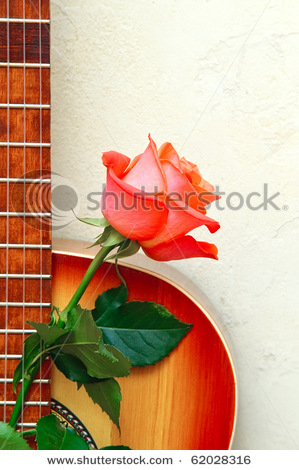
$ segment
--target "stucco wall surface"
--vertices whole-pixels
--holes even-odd
[[[100,192],[105,179],[105,170],[100,161],[101,152],[113,149],[132,157],[145,150],[149,131],[158,145],[170,140],[181,156],[196,162],[205,177],[225,192],[221,200],[222,210],[212,207],[208,214],[219,221],[222,227],[214,236],[204,228],[194,231],[198,239],[214,242],[219,248],[219,262],[202,259],[185,260],[170,263],[201,287],[219,312],[232,341],[239,382],[239,411],[233,449],[299,449],[299,387],[298,246],[299,208],[297,191],[298,171],[298,97],[299,3],[295,0],[260,1],[256,0],[151,0],[52,0],[52,168],[66,184],[71,185],[78,194],[77,215],[95,217],[98,213],[87,208],[93,206],[87,198],[88,192]],[[240,193],[244,199],[252,192],[263,193],[267,183],[269,196],[280,193],[273,201],[277,205],[253,210],[245,204],[237,210],[232,209],[240,203],[239,195],[231,196],[233,192]],[[97,232],[74,220],[64,228],[55,228],[53,236],[92,240]],[[264,200],[255,194],[251,202],[256,206]]]

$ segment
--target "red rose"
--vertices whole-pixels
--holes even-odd
[[[138,241],[147,255],[152,258],[161,261],[197,257],[205,257],[217,259],[217,247],[209,243],[196,241],[193,237],[185,235],[190,231],[204,224],[213,233],[220,227],[218,222],[206,216],[205,206],[218,198],[213,193],[214,187],[202,178],[196,165],[178,156],[172,145],[168,143],[163,144],[158,152],[154,142],[149,135],[150,142],[144,153],[136,157],[132,161],[124,155],[113,151],[105,152],[102,157],[103,162],[107,169],[107,184],[102,199],[102,211],[104,216],[113,227],[126,237]]]

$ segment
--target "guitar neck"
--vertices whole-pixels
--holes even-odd
[[[51,297],[51,213],[50,190],[50,14],[49,0],[1,0],[0,5],[0,419],[8,423],[16,399],[12,384],[14,370],[23,352],[23,342],[31,330],[26,320],[47,322],[49,318]],[[48,365],[46,360],[42,370],[31,387],[18,426],[22,428],[32,428],[39,418],[50,411],[50,391]]]

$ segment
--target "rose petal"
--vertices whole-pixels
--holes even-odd
[[[200,174],[197,166],[183,158],[180,160],[177,153],[171,143],[165,143],[159,148],[158,154],[163,168],[163,163],[170,162],[179,172],[183,176],[185,181],[187,180],[189,184],[193,186],[193,188],[189,190],[192,191],[194,190],[198,193],[202,193],[202,197],[198,198],[199,204],[197,204],[195,199],[194,204],[190,203],[190,204],[194,209],[196,206],[203,207],[206,205],[211,203],[220,198],[220,196],[213,195],[214,188],[211,184],[204,180]],[[171,179],[169,176],[167,179],[167,169],[164,169],[168,185],[168,192],[170,185]],[[198,182],[203,183],[199,186]],[[170,190],[178,190],[174,188]]]
[[[129,165],[126,169],[123,175],[123,177],[134,167],[141,157],[143,155],[141,154],[137,156],[132,159]]]
[[[130,159],[126,156],[120,153],[113,151],[103,152],[102,159],[103,163],[107,168],[111,167],[116,175],[119,176],[123,173],[128,166],[130,162]]]
[[[165,160],[172,162],[176,167],[180,169],[180,160],[178,155],[171,143],[166,142],[159,148],[158,153],[159,158],[161,162]]]
[[[203,179],[197,166],[197,165],[187,160],[183,157],[180,161],[182,170],[190,179],[193,185],[198,185],[206,191],[212,192],[216,189],[209,182]]]
[[[161,162],[163,168],[167,183],[167,201],[171,204],[172,199],[178,200],[188,207],[189,206],[198,211],[200,211],[205,214],[206,212],[204,208],[206,205],[188,179],[172,162],[165,160]]]
[[[170,241],[170,242],[157,245],[151,248],[143,248],[143,250],[147,256],[158,261],[166,261],[183,259],[197,257],[203,257],[207,258],[218,259],[217,255],[218,251],[216,245],[205,242],[199,242],[195,240],[192,236],[183,236]]]
[[[163,171],[159,160],[155,143],[149,135],[150,142],[145,151],[140,158],[137,157],[131,170],[124,175],[123,181],[135,187],[147,192],[151,192],[153,194],[163,193],[166,189],[166,183]]]
[[[199,198],[201,202],[202,202],[204,206],[213,202],[217,200],[221,199],[221,196],[209,191],[208,190],[204,188],[199,186],[200,185],[193,184],[194,189],[196,190],[199,195]]]
[[[108,168],[106,189],[103,193],[101,204],[103,215],[113,227],[126,237],[135,240],[142,240],[155,237],[166,223],[167,219],[168,211],[166,207],[160,199],[154,196],[146,194],[139,189],[135,188],[121,180],[116,176],[111,168]]]
[[[192,230],[203,225],[205,225],[211,233],[216,232],[220,227],[219,223],[213,219],[210,218],[198,211],[196,211],[189,207],[186,210],[183,203],[175,203],[173,200],[170,206],[166,200],[166,206],[169,210],[167,221],[162,228],[159,234],[155,238],[151,239],[148,236],[148,240],[144,242],[144,246],[149,248],[158,244],[167,242],[175,238],[185,235]]]

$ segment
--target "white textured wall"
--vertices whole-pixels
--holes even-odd
[[[182,155],[197,163],[205,177],[227,193],[238,191],[245,195],[253,191],[262,192],[264,182],[268,183],[270,193],[282,193],[275,201],[280,207],[287,204],[288,210],[251,211],[246,207],[238,211],[211,209],[209,214],[219,220],[223,228],[211,237],[205,229],[197,230],[198,238],[215,242],[219,246],[220,262],[198,259],[173,262],[176,267],[200,285],[220,312],[232,340],[238,369],[240,404],[236,433],[233,449],[299,449],[299,377],[298,260],[298,232],[299,222],[297,190],[298,168],[298,74],[299,4],[297,0],[260,1],[256,0],[52,0],[52,116],[53,170],[70,180],[81,196],[78,211],[81,216],[96,215],[87,211],[87,191],[98,191],[105,180],[105,172],[100,163],[101,151],[114,149],[133,157],[146,147],[148,131],[159,145],[168,139]],[[87,226],[75,222],[63,229],[55,231],[54,236],[68,238],[91,239],[94,235]]]

